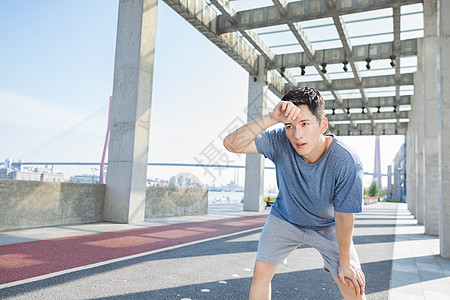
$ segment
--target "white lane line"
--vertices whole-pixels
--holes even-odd
[[[191,242],[186,243],[168,247],[145,252],[127,256],[109,260],[87,265],[68,269],[39,276],[34,277],[16,281],[3,284],[0,285],[0,289],[7,288],[23,284],[34,282],[74,272],[85,270],[119,262],[141,257],[169,250],[175,249],[200,243],[233,236],[239,234],[243,234],[257,230],[261,229],[264,227],[262,226],[246,230],[219,236],[198,240]]]

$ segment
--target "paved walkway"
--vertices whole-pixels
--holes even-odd
[[[130,225],[105,223],[30,229],[0,233],[0,272],[0,299],[246,299],[259,235],[268,211],[261,213],[242,212],[242,204],[231,205],[211,205],[208,215],[193,217],[151,219],[142,224]],[[423,226],[419,226],[406,209],[406,204],[376,203],[365,207],[365,211],[356,217],[354,240],[367,280],[367,299],[450,299],[450,261],[439,258],[439,241],[437,237],[424,235]],[[280,266],[273,281],[273,299],[340,299],[338,290],[330,276],[321,270],[322,262],[320,255],[313,249],[305,245],[300,247],[290,256],[286,265]]]

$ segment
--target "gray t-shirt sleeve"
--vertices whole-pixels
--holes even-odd
[[[284,134],[283,129],[284,128],[280,128],[280,129],[265,131],[259,134],[255,139],[255,143],[258,153],[263,154],[267,158],[274,161],[278,146],[279,146],[280,142],[281,135]]]
[[[336,172],[338,172],[333,204],[335,212],[350,213],[358,213],[362,211],[363,193],[363,167],[359,163],[352,161],[344,160],[338,163]]]

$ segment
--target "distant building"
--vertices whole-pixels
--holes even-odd
[[[397,153],[388,171],[388,187],[387,196],[388,198],[400,200],[402,202],[406,202],[406,144],[403,144]]]
[[[148,179],[147,182],[147,186],[158,187],[168,187],[170,183],[168,180],[164,180],[156,178],[157,179]]]
[[[65,178],[64,174],[59,172],[55,173],[52,169],[42,168],[37,167],[25,168],[23,164],[14,163],[14,160],[11,158],[7,158],[4,163],[0,169],[0,180],[9,180],[32,181],[41,181],[60,182],[64,182]],[[23,163],[23,160],[19,160],[19,163]]]
[[[63,173],[41,173],[41,181],[52,182],[63,182],[65,181],[65,177]]]
[[[70,182],[77,183],[83,183],[98,184],[99,182],[99,176],[95,175],[88,174],[84,174],[82,175],[77,175],[70,177]]]

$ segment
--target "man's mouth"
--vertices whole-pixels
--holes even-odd
[[[305,143],[298,143],[296,144],[297,148],[302,148],[307,144]]]

